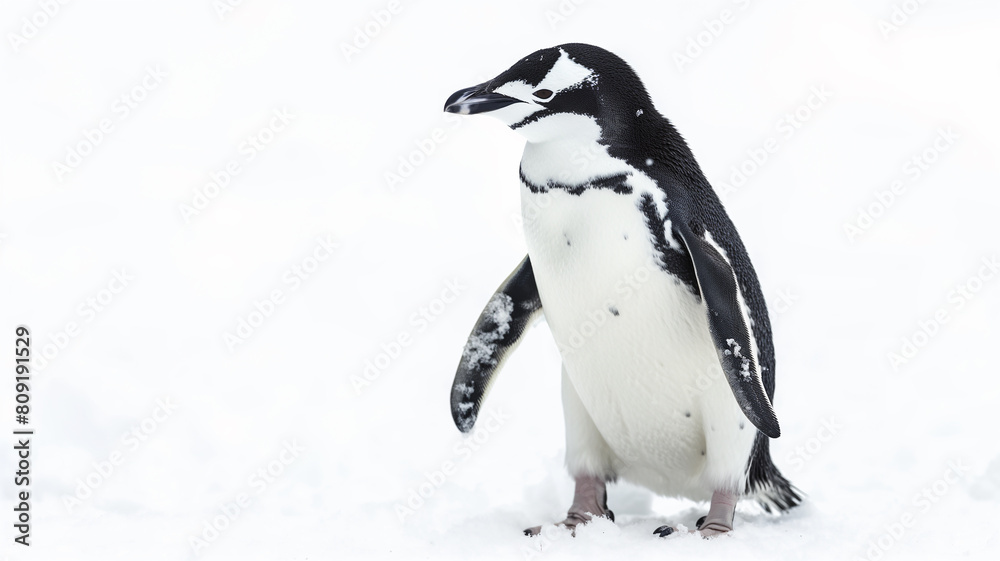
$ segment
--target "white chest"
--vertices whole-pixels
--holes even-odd
[[[536,194],[522,182],[522,209],[524,233],[546,319],[563,358],[567,374],[594,424],[623,464],[621,475],[666,493],[682,492],[709,472],[705,452],[717,448],[713,458],[725,458],[712,477],[713,481],[738,476],[746,461],[754,431],[742,429],[742,415],[720,369],[717,351],[711,339],[704,306],[689,288],[657,265],[652,236],[637,203],[642,193],[649,192],[639,179],[629,195],[609,189],[588,189],[576,195],[559,188]],[[546,185],[545,175],[532,170],[533,158],[524,158],[521,171],[531,183]],[[623,172],[617,161],[597,159],[594,164],[606,174]]]
[[[623,379],[646,385],[649,379],[678,381],[719,362],[709,335],[705,311],[699,299],[683,284],[658,266],[651,236],[633,195],[622,195],[606,189],[589,189],[576,196],[560,190],[537,194],[522,186],[522,210],[524,217],[524,232],[546,318],[574,381],[583,386],[594,384],[594,390],[603,390]]]
[[[636,329],[663,327],[663,317],[688,314],[705,315],[696,296],[659,267],[647,219],[639,210],[638,203],[643,193],[652,195],[665,215],[667,202],[649,178],[623,161],[610,157],[602,145],[594,143],[527,145],[521,165],[523,179],[546,191],[537,193],[523,181],[521,188],[524,232],[547,319],[565,355]],[[627,175],[627,194],[608,187],[574,190],[572,186],[587,184],[596,178]],[[600,323],[601,330],[593,329],[591,325]],[[591,345],[583,345],[583,339],[589,340]]]

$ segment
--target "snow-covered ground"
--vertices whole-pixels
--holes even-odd
[[[525,559],[891,559],[996,558],[1000,550],[1000,439],[997,434],[1000,285],[1000,136],[1000,5],[989,2],[846,1],[599,2],[574,0],[474,2],[213,0],[160,2],[9,0],[0,9],[0,299],[1,350],[9,369],[0,404],[4,431],[16,430],[13,361],[16,325],[30,326],[35,360],[31,386],[30,544],[14,544],[16,451],[10,431],[2,448],[3,553],[11,559]],[[691,527],[707,505],[660,497],[621,483],[610,489],[618,524],[598,520],[572,537],[552,527],[542,538],[526,539],[520,529],[563,518],[573,486],[565,470],[558,352],[543,321],[508,363],[483,409],[478,435],[461,438],[449,415],[449,388],[466,336],[495,287],[523,256],[516,171],[523,140],[492,119],[447,117],[440,109],[451,92],[495,75],[530,51],[566,42],[588,42],[611,49],[634,65],[659,107],[685,135],[743,235],[769,300],[777,347],[777,410],[784,434],[772,444],[777,465],[809,496],[805,506],[780,519],[741,506],[732,535],[709,541],[685,534],[658,540],[651,530],[669,521]]]

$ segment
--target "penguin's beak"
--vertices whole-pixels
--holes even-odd
[[[487,83],[483,83],[472,87],[457,91],[448,98],[444,107],[444,111],[464,115],[482,113],[496,110],[521,101],[515,98],[501,94],[485,91]]]

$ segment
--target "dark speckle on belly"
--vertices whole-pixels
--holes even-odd
[[[614,306],[609,306],[609,310],[612,315],[616,317],[620,315],[620,313],[618,309]]]

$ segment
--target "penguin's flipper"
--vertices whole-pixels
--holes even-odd
[[[735,272],[721,249],[711,239],[694,234],[690,229],[681,227],[677,230],[692,260],[699,289],[707,308],[710,331],[719,355],[721,366],[736,399],[747,418],[763,433],[769,437],[776,438],[780,435],[779,424],[762,382],[759,359],[749,326],[749,314],[740,292]]]
[[[454,380],[451,395],[451,407],[453,419],[461,432],[469,432],[475,424],[480,407],[497,373],[509,355],[519,343],[526,329],[542,308],[530,260],[527,255],[511,275],[502,283],[484,309],[467,341]]]

